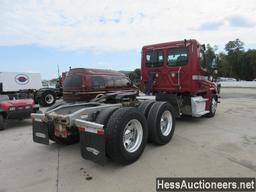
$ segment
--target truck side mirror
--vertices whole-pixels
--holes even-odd
[[[212,60],[212,61],[209,67],[210,67],[211,70],[214,70],[218,68],[218,62],[219,60],[217,56]]]
[[[213,74],[217,75],[218,74],[218,70],[216,68],[213,72]]]
[[[217,66],[216,58],[215,57],[212,61],[211,66],[212,69],[215,69]]]

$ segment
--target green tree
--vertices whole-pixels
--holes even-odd
[[[233,77],[237,79],[246,80],[251,80],[256,78],[256,50],[252,49],[250,49],[247,51],[244,50],[244,43],[239,39],[237,39],[233,41],[229,41],[225,46],[225,49],[226,53],[223,52],[219,54],[220,61],[219,68],[219,76],[229,77]]]
[[[229,55],[231,53],[233,52],[242,51],[244,50],[244,44],[241,40],[237,38],[237,39],[233,41],[229,41],[225,46],[226,53],[227,51]]]
[[[138,67],[138,69],[136,69],[128,74],[128,76],[133,83],[138,83],[140,80],[141,71]]]
[[[206,60],[207,65],[210,65],[212,62],[215,57],[216,59],[216,53],[215,53],[217,50],[218,49],[216,45],[212,47],[209,43],[208,45],[207,43],[206,48],[205,54]]]
[[[247,80],[252,80],[256,78],[256,50],[249,49],[248,51],[244,53],[242,65],[243,70],[242,71],[242,79]]]
[[[231,66],[227,58],[227,55],[223,52],[222,52],[218,54],[219,59],[218,72],[218,76],[227,77],[231,77],[231,70],[232,72]]]
[[[227,58],[226,58],[230,66],[229,76],[234,77],[237,79],[241,79],[242,77],[243,69],[244,71],[243,65],[244,47],[244,43],[239,39],[237,39],[233,41],[229,41],[225,46],[225,49],[227,53]]]

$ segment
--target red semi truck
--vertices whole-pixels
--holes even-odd
[[[204,53],[204,46],[199,44],[196,40],[186,40],[180,41],[144,46],[142,50],[141,69],[141,83],[145,89],[146,93],[152,96],[137,96],[137,92],[118,92],[106,94],[89,102],[81,102],[65,103],[49,109],[43,114],[36,113],[32,114],[33,124],[33,138],[34,142],[45,144],[49,144],[49,140],[65,144],[71,144],[80,140],[81,152],[82,157],[101,164],[105,163],[107,157],[120,164],[129,164],[134,162],[139,158],[143,151],[148,140],[157,145],[163,145],[168,143],[172,138],[175,128],[175,119],[183,115],[190,115],[196,117],[204,116],[213,117],[215,114],[218,101],[217,89],[215,85],[211,80],[211,74],[216,68],[215,62],[210,63],[206,63]]]
[[[211,81],[212,77],[212,73],[216,70],[216,64],[214,59],[212,63],[206,63],[205,54],[205,46],[200,44],[195,40],[183,40],[185,41],[180,41],[143,46],[142,51],[141,74],[141,85],[147,94],[151,93],[156,96],[157,100],[169,100],[175,107],[178,114],[197,116],[207,115],[208,116],[214,116],[218,102],[217,89],[216,85]]]

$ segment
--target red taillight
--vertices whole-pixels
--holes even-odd
[[[87,132],[96,134],[101,136],[104,135],[104,129],[97,129],[99,130],[91,128],[87,128],[87,129],[83,127],[80,127],[79,130],[81,132]]]
[[[84,127],[80,127],[79,130],[81,132],[85,132],[85,128]]]
[[[65,129],[63,132],[63,137],[66,138],[67,138],[68,134],[67,130]]]
[[[100,129],[98,130],[97,131],[97,135],[104,135],[104,129]]]

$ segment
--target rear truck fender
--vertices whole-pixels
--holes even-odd
[[[104,128],[103,130],[104,125],[102,124],[97,123],[84,120],[80,119],[75,119],[75,125],[79,128],[80,134],[80,139],[81,155],[84,159],[93,161],[99,164],[103,165],[105,164],[107,160],[106,151],[106,138]]]

